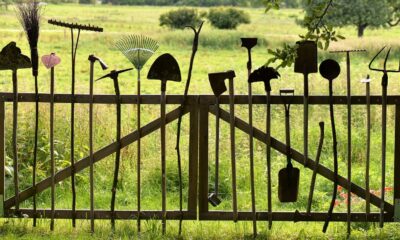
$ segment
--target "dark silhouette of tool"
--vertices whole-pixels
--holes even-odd
[[[94,98],[93,100],[94,82],[94,65],[97,61],[103,70],[109,69],[104,61],[93,54],[88,57],[90,64],[90,71],[89,92],[90,96],[89,111],[89,149],[90,167],[89,171],[90,193],[90,213],[91,231],[93,234],[94,230],[94,158],[93,154],[94,150],[93,143],[93,106]]]
[[[18,158],[17,133],[18,123],[18,80],[17,73],[18,69],[31,68],[32,66],[30,59],[26,56],[21,53],[21,49],[17,47],[15,42],[10,42],[1,50],[0,55],[0,70],[12,70],[13,100],[13,117],[12,140],[12,144],[13,148],[12,152],[13,158],[13,178],[14,182],[15,204],[15,215],[20,216],[19,207],[19,182],[18,175],[19,177]]]
[[[365,180],[366,198],[365,196],[366,206],[366,215],[367,217],[370,213],[370,199],[371,195],[370,190],[370,161],[371,139],[371,103],[370,90],[370,86],[371,80],[369,75],[364,79],[360,82],[365,83],[366,87],[366,111],[367,119],[366,128],[367,132],[366,147],[366,165]]]
[[[165,234],[166,232],[166,85],[168,81],[181,82],[181,74],[180,69],[178,63],[172,55],[168,54],[163,54],[155,60],[150,69],[147,78],[150,80],[161,80],[161,154],[162,176],[162,233]]]
[[[267,177],[268,185],[267,190],[268,210],[268,214],[269,230],[272,226],[272,192],[271,169],[271,144],[270,140],[271,126],[271,106],[270,102],[271,94],[270,94],[272,90],[270,82],[273,79],[277,79],[281,76],[275,69],[271,67],[267,67],[263,66],[250,74],[249,79],[250,83],[260,82],[264,82],[264,86],[266,93],[266,97],[267,101],[266,106],[266,127],[267,143],[266,148],[267,170]]]
[[[110,208],[111,210],[111,226],[113,233],[115,230],[115,206],[116,194],[120,164],[121,142],[121,101],[119,83],[119,74],[132,70],[134,68],[130,68],[122,70],[114,70],[100,78],[95,81],[110,78],[113,80],[115,93],[117,99],[116,110],[117,114],[116,115],[116,136],[117,150],[115,156],[115,163],[113,183],[111,193],[112,191],[111,204]]]
[[[253,228],[253,237],[255,238],[257,235],[257,227],[256,204],[255,196],[254,169],[254,141],[253,118],[253,103],[252,86],[250,82],[248,82],[248,96],[249,104],[248,102],[249,110],[249,120],[250,130],[249,139],[250,173],[251,193],[251,197]],[[250,77],[252,70],[252,60],[251,49],[257,45],[257,38],[241,38],[242,43],[242,47],[246,48],[248,53],[248,60],[247,64],[248,78]]]
[[[50,158],[51,170],[50,168],[51,174],[51,215],[50,230],[53,231],[54,229],[55,207],[55,170],[54,147],[54,92],[55,82],[54,69],[62,60],[54,53],[49,54],[51,55],[46,55],[41,58],[42,62],[48,70],[50,68]]]
[[[307,166],[308,160],[308,119],[309,115],[308,111],[309,93],[309,83],[308,75],[312,73],[318,73],[318,55],[317,46],[316,42],[312,41],[301,41],[296,43],[298,44],[297,52],[297,56],[295,60],[294,68],[296,73],[302,73],[304,77],[304,113],[303,117],[304,125],[304,166]]]
[[[233,221],[237,223],[238,217],[237,200],[236,177],[236,167],[235,134],[235,123],[234,100],[234,79],[236,75],[234,71],[230,70],[230,71],[214,73],[209,73],[209,79],[210,83],[215,95],[218,96],[225,92],[227,89],[225,84],[225,80],[229,80],[229,92],[230,114],[230,127],[231,161],[232,183],[232,195],[233,217]]]
[[[334,175],[334,184],[332,197],[327,217],[324,224],[323,228],[323,232],[326,232],[330,221],[332,217],[333,209],[334,208],[336,199],[338,182],[338,161],[337,140],[335,122],[334,116],[333,97],[333,80],[339,76],[340,72],[340,66],[335,60],[329,59],[322,62],[319,69],[322,76],[329,81],[329,87],[330,109],[330,118],[332,130],[333,145]]]
[[[280,95],[284,103],[285,113],[285,124],[287,156],[287,164],[286,168],[279,170],[279,178],[278,195],[280,202],[286,203],[291,202],[296,202],[297,200],[299,185],[300,171],[298,168],[294,168],[292,162],[291,146],[290,125],[290,109],[294,94],[294,89],[280,89]]]
[[[386,162],[386,149],[387,141],[386,137],[387,131],[387,91],[389,80],[388,73],[400,73],[400,63],[399,65],[399,69],[393,70],[387,70],[387,63],[391,52],[391,48],[389,48],[384,61],[383,69],[375,68],[371,67],[379,55],[383,52],[386,47],[383,47],[374,57],[371,61],[368,68],[372,71],[382,72],[383,73],[381,85],[382,85],[382,123],[381,121],[382,129],[382,153],[381,160],[382,168],[381,191],[380,214],[380,227],[383,228],[384,224],[384,212],[385,194]]]

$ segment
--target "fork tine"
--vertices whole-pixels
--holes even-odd
[[[390,55],[391,49],[390,47],[386,55],[384,63],[384,70],[386,73],[387,69],[387,63]]]
[[[376,59],[386,47],[385,45],[374,57],[371,61],[369,65],[369,69],[373,71],[378,71],[382,72],[384,70],[372,68],[372,65],[373,63]]]

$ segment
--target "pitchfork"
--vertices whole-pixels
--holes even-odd
[[[382,189],[381,193],[380,214],[380,227],[383,228],[384,222],[384,206],[385,192],[384,190],[385,186],[386,164],[386,133],[387,125],[386,127],[387,119],[387,99],[388,77],[388,73],[400,73],[400,62],[398,70],[387,70],[387,64],[391,50],[391,48],[389,48],[384,61],[383,69],[372,68],[372,64],[381,53],[386,47],[386,46],[381,49],[371,61],[368,68],[372,71],[381,72],[383,73],[381,86],[382,84],[382,157],[382,178],[381,189]]]

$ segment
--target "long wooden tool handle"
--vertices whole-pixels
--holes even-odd
[[[162,180],[162,230],[163,236],[166,232],[166,108],[166,92],[165,94],[166,88],[166,82],[162,80],[161,103],[161,158]]]
[[[371,124],[371,117],[370,96],[370,83],[366,83],[366,88],[367,104],[366,108],[367,112],[367,137],[366,158],[366,172],[365,176],[366,188],[366,214],[370,214],[370,186],[369,182],[370,166],[370,159],[371,139],[371,128],[370,130]]]
[[[216,99],[216,135],[215,144],[216,142],[215,149],[215,187],[214,185],[215,190],[215,194],[218,198],[219,188],[219,146],[220,128],[220,112],[219,107],[220,109],[219,102],[219,96],[217,96]]]
[[[272,227],[272,188],[271,167],[271,117],[271,103],[270,105],[271,99],[271,95],[269,90],[267,93],[267,116],[266,123],[267,143],[266,151],[267,159],[267,179],[268,183],[267,187],[267,191],[268,197],[267,195],[268,201],[268,223],[269,221],[268,228],[271,229]]]
[[[304,114],[303,118],[304,124],[304,146],[303,144],[304,150],[304,166],[307,166],[308,162],[308,124],[309,112],[308,114],[309,106],[309,97],[308,78],[308,74],[304,74],[304,107],[303,105],[304,110]]]
[[[119,88],[118,81],[117,79],[114,79],[114,86],[117,99],[117,106],[116,104],[117,111],[116,132],[117,150],[115,156],[115,163],[114,176],[112,189],[111,210],[111,223],[112,231],[115,231],[115,208],[116,192],[118,181],[119,170],[120,164],[121,140],[121,101]]]
[[[90,83],[89,90],[90,94],[89,115],[89,147],[90,169],[89,173],[90,189],[90,219],[91,231],[93,234],[94,230],[94,166],[93,151],[94,153],[93,146],[93,104],[94,98],[93,100],[94,82],[93,84],[94,78],[94,62],[91,62],[90,67]]]
[[[137,93],[137,129],[138,133],[137,148],[137,228],[138,232],[141,232],[141,222],[140,218],[141,212],[141,129],[141,79],[140,70],[138,70]]]
[[[233,221],[237,223],[238,217],[237,201],[236,176],[236,169],[235,138],[235,122],[234,101],[234,87],[233,78],[229,78],[229,88],[230,110],[230,127],[231,149],[231,159],[232,181],[232,193],[233,217]]]
[[[382,160],[381,164],[382,164],[381,195],[380,214],[380,228],[383,228],[384,224],[384,213],[385,193],[385,188],[386,168],[386,132],[387,126],[386,128],[387,120],[387,85],[382,87],[382,93]]]
[[[248,83],[249,101],[249,119],[250,131],[249,140],[250,162],[250,176],[251,198],[252,212],[253,228],[253,232],[254,238],[257,233],[257,229],[256,220],[257,220],[256,211],[255,189],[254,182],[254,139],[253,118],[253,109],[252,94],[252,90],[251,83]]]
[[[351,111],[352,107],[351,106],[351,82],[350,61],[350,52],[347,52],[346,60],[347,66],[347,137],[348,135],[347,142],[347,157],[348,179],[348,183],[349,183],[347,188],[348,190],[347,203],[347,234],[350,235],[351,231],[351,192],[352,170],[352,136],[352,128],[351,123],[352,125]]]
[[[307,215],[309,216],[311,212],[312,202],[314,192],[315,184],[317,173],[318,168],[323,145],[324,139],[324,122],[320,122],[319,127],[320,125],[320,138],[317,152],[314,169],[313,168],[313,173],[311,182],[309,195],[307,209]]]
[[[14,94],[13,101],[13,135],[12,139],[13,149],[13,162],[14,178],[14,182],[15,204],[15,211],[18,216],[19,214],[19,181],[18,174],[19,176],[18,165],[18,152],[17,139],[18,117],[18,90],[17,71],[13,70],[12,74],[13,86],[13,96]]]
[[[338,162],[337,143],[337,139],[336,132],[334,115],[333,98],[333,91],[332,80],[330,80],[329,83],[330,106],[330,115],[332,131],[333,145],[334,167],[334,184],[331,202],[329,207],[328,214],[323,227],[323,232],[325,233],[329,225],[330,219],[331,221],[333,211],[335,204],[337,192],[338,180]]]
[[[55,207],[55,169],[54,148],[54,66],[51,70],[50,96],[50,152],[51,174],[51,219],[50,228],[52,232],[54,229]]]
[[[37,158],[38,138],[39,117],[39,106],[38,85],[38,77],[36,73],[34,77],[35,79],[35,119],[34,148],[33,152],[32,181],[32,185],[36,190],[36,182]],[[33,196],[33,226],[36,227],[37,210],[36,197],[36,191],[35,189],[35,193]],[[36,57],[37,55],[37,49],[36,51]]]

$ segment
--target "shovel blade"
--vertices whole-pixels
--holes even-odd
[[[300,170],[297,168],[292,168],[294,167],[290,168],[285,168],[280,170],[279,175],[279,184],[278,195],[280,202],[285,203],[294,202],[298,201],[297,200],[299,185]]]

